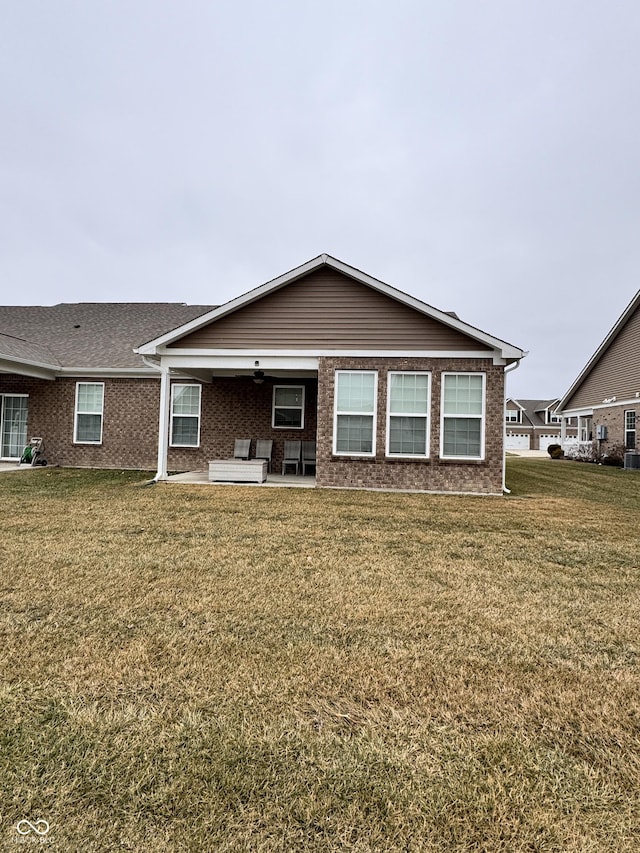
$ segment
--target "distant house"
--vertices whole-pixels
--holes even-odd
[[[558,398],[538,400],[507,398],[505,406],[505,449],[510,450],[545,450],[552,444],[561,443],[561,417],[557,411]],[[565,441],[577,437],[577,429],[575,419],[567,423],[565,434]]]
[[[567,418],[578,418],[578,442],[584,446],[596,443],[600,452],[605,453],[615,447],[630,450],[637,448],[637,426],[640,422],[640,290],[635,296],[559,403],[558,410],[566,424]]]
[[[43,435],[49,461],[60,465],[152,469],[161,480],[171,471],[204,469],[210,461],[231,457],[235,439],[267,440],[273,440],[273,469],[278,470],[286,440],[304,439],[317,442],[316,485],[323,487],[370,488],[501,494],[504,474],[504,369],[523,358],[523,351],[325,254],[219,307],[176,304],[91,304],[0,308],[1,458],[16,459],[29,435]]]

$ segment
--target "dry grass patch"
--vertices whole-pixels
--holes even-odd
[[[0,726],[0,844],[15,850],[15,823],[24,817],[49,820],[51,844],[64,851],[448,851],[634,851],[640,848],[640,727],[638,651],[638,474],[591,466],[518,459],[510,460],[511,497],[503,499],[175,485],[142,488],[140,474],[46,470],[0,477],[3,507]]]

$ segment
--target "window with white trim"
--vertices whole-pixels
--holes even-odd
[[[629,450],[636,448],[636,414],[635,410],[627,410],[624,412],[625,428],[625,448]]]
[[[441,457],[455,459],[484,459],[485,409],[485,375],[481,373],[443,373],[442,379],[441,450]]]
[[[506,409],[505,416],[505,420],[509,423],[521,423],[521,409]]]
[[[74,443],[102,444],[104,393],[104,382],[76,382],[76,388],[74,422]]]
[[[333,453],[339,455],[375,456],[375,449],[377,382],[377,372],[360,370],[337,370],[335,377],[335,400]]]
[[[171,394],[171,417],[170,432],[171,438],[170,442],[171,446],[186,447],[199,447],[200,439],[201,386],[197,384],[173,384]]]
[[[547,409],[546,412],[546,424],[560,424],[562,419],[561,416],[552,411]]]
[[[282,385],[273,387],[272,428],[291,429],[304,429],[304,413],[305,391],[304,386]]]
[[[426,372],[394,372],[388,372],[387,409],[387,446],[386,451],[388,456],[411,457],[428,457],[430,390],[430,375]]]

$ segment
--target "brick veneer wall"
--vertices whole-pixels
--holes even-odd
[[[205,468],[209,460],[231,457],[235,438],[274,439],[272,470],[279,472],[285,439],[318,439],[317,486],[487,493],[499,494],[502,490],[504,391],[504,371],[489,360],[397,358],[321,358],[318,379],[289,383],[305,385],[305,425],[303,430],[276,430],[271,427],[273,380],[257,385],[247,378],[220,378],[202,386],[201,442],[198,448],[169,448],[168,465],[170,472]],[[51,465],[156,470],[160,379],[105,379],[103,438],[102,445],[73,444],[76,378],[61,378],[50,381],[3,375],[0,379],[0,393],[29,393],[28,436],[41,435],[45,438],[46,456]],[[477,462],[445,461],[439,459],[441,373],[445,371],[480,371],[486,374],[486,425],[485,460]],[[391,370],[430,370],[432,377],[432,406],[430,432],[430,459],[417,461],[385,458],[387,372]],[[378,408],[376,457],[372,459],[332,456],[334,375],[337,369],[378,369]]]
[[[27,436],[42,436],[45,443],[45,456],[49,464],[74,467],[117,468],[155,470],[157,457],[158,411],[160,384],[158,379],[105,379],[103,430],[102,444],[98,445],[80,444],[73,442],[76,382],[95,380],[68,378],[61,378],[51,381],[14,376],[0,378],[0,393],[25,393],[29,394]]]
[[[494,365],[490,359],[360,358],[321,358],[319,370],[318,407],[318,454],[317,485],[323,487],[371,488],[502,494],[502,485],[504,406],[504,368]],[[480,371],[486,373],[486,407],[485,460],[476,462],[452,461],[439,459],[441,374],[448,371]],[[387,372],[394,370],[427,370],[431,372],[432,383],[431,394],[430,459],[417,461],[385,458],[386,409],[387,405]],[[365,369],[378,370],[377,430],[375,458],[367,459],[351,456],[334,456],[332,452],[334,384],[336,369]]]
[[[45,439],[45,456],[50,464],[76,467],[156,469],[160,379],[105,379],[103,437],[101,445],[75,444],[73,440],[76,378],[60,378],[50,381],[3,374],[0,378],[0,394],[29,394],[27,436],[40,435]],[[302,430],[272,429],[272,399],[274,382],[269,380],[258,386],[248,378],[215,380],[202,386],[201,425],[200,447],[194,448],[168,448],[168,467],[171,472],[205,468],[209,460],[228,458],[233,455],[235,438],[251,438],[253,455],[257,438],[274,440],[272,466],[273,471],[280,470],[285,439],[314,439],[316,434],[317,383],[314,379],[289,383],[305,386],[305,424]]]
[[[606,452],[606,449],[618,445],[623,445],[625,441],[624,412],[629,411],[636,411],[636,441],[637,449],[640,449],[640,399],[637,402],[613,406],[609,408],[595,410],[593,417],[593,436],[595,444],[600,444],[601,452]],[[607,441],[598,442],[596,439],[597,429],[599,425],[607,426]]]
[[[273,440],[272,468],[274,472],[280,472],[285,440],[312,440],[316,438],[317,381],[309,379],[287,381],[266,379],[262,385],[255,384],[250,377],[230,379],[216,378],[211,384],[203,385],[201,434],[200,467],[210,460],[230,458],[233,454],[235,438],[252,439],[251,455],[255,454],[255,441],[259,439]],[[272,424],[273,385],[305,385],[305,412],[303,429],[273,429]]]

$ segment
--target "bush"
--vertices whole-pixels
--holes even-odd
[[[612,444],[607,446],[601,455],[599,460],[602,464],[607,465],[622,467],[624,463],[625,448],[624,444]]]

